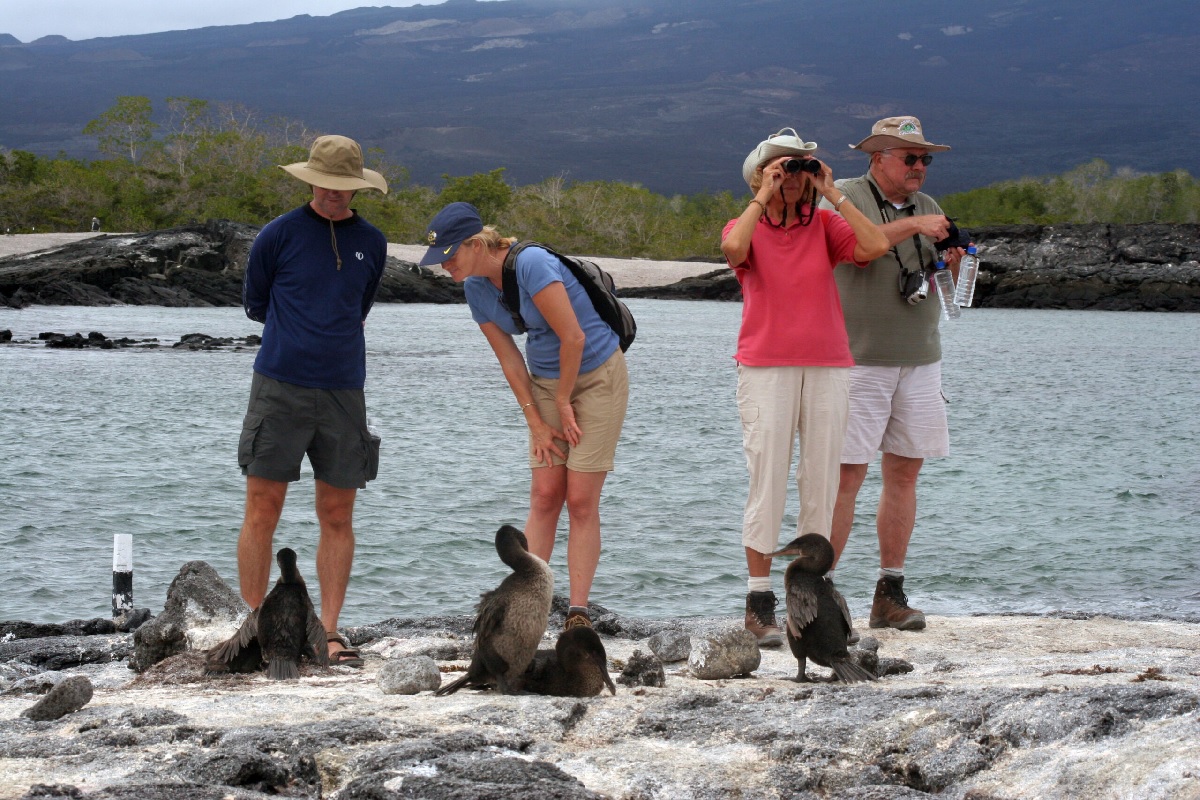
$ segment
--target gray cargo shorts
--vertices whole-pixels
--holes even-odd
[[[360,389],[317,389],[282,382],[254,372],[250,397],[238,447],[238,462],[243,474],[283,482],[299,480],[301,461],[306,453],[316,478],[336,488],[362,488],[377,476],[380,439],[367,428],[364,391]]]

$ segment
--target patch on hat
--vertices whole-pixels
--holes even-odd
[[[437,236],[436,231],[430,230],[427,235],[427,241],[428,245],[432,246],[436,244]]]
[[[946,145],[936,144],[925,140],[920,120],[914,116],[898,116],[881,119],[872,125],[871,134],[858,143],[849,146],[853,149],[871,153],[891,148],[919,148],[932,152],[942,152],[951,149]]]

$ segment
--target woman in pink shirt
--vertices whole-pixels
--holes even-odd
[[[787,127],[759,144],[744,160],[743,175],[754,195],[744,212],[725,226],[721,247],[743,290],[743,313],[735,359],[738,365],[737,397],[750,482],[743,520],[743,539],[749,574],[745,624],[763,646],[780,646],[783,640],[775,615],[776,598],[771,588],[769,553],[776,550],[786,502],[788,477],[797,433],[801,446],[796,479],[801,502],[796,536],[815,532],[829,538],[839,479],[840,458],[847,417],[849,369],[853,364],[833,270],[840,261],[863,267],[889,249],[885,237],[834,185],[831,168],[811,155],[818,147]],[[840,214],[816,207],[822,195]]]

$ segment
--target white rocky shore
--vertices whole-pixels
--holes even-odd
[[[995,617],[932,617],[923,632],[872,631],[859,618],[855,625],[879,642],[879,657],[907,660],[914,669],[865,684],[793,683],[796,664],[786,649],[761,651],[761,663],[748,678],[697,680],[686,661],[665,664],[665,687],[618,685],[618,694],[582,699],[462,692],[449,696],[384,694],[377,679],[388,664],[418,655],[434,658],[443,673],[464,669],[470,648],[469,618],[395,620],[348,631],[366,656],[365,668],[307,669],[299,682],[270,682],[263,674],[205,678],[196,651],[174,656],[137,675],[128,668],[129,635],[75,637],[78,651],[108,647],[118,660],[41,674],[42,689],[65,673],[88,675],[95,692],[82,710],[40,723],[21,716],[37,701],[37,674],[18,681],[14,646],[39,640],[0,641],[0,752],[0,798],[245,798],[273,796],[347,798],[918,798],[1200,798],[1200,625],[1177,621],[1003,616]],[[609,618],[603,639],[614,678],[650,644],[638,634],[668,628],[690,635],[693,649],[711,635],[741,626],[733,617],[662,622]],[[558,632],[553,618],[546,647]]]

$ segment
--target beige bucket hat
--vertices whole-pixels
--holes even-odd
[[[851,148],[871,153],[894,147],[905,148],[923,148],[931,152],[939,152],[951,150],[949,146],[930,143],[925,140],[920,120],[912,116],[900,116],[881,119],[873,125],[871,135],[854,145],[850,145]]]
[[[286,172],[308,184],[322,188],[337,191],[367,189],[374,189],[387,194],[387,184],[385,178],[378,172],[364,168],[361,148],[353,139],[339,135],[327,135],[316,138],[311,148],[308,161],[279,166]]]
[[[787,155],[802,156],[810,154],[817,149],[818,145],[814,142],[804,141],[793,128],[783,128],[760,143],[748,154],[743,164],[742,173],[745,181],[749,186],[757,168],[778,157]]]

